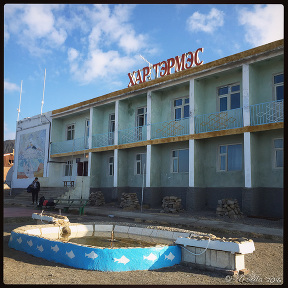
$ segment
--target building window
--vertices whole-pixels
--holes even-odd
[[[72,176],[73,161],[67,161],[65,165],[64,177],[65,176]]]
[[[234,109],[240,108],[240,85],[238,84],[232,84],[234,85],[229,85],[218,88],[218,100],[219,110],[220,112],[229,110]]]
[[[112,145],[114,144],[114,140],[115,124],[115,114],[110,114],[109,117],[109,128],[107,129],[109,129],[108,133],[109,131],[108,138],[108,145]]]
[[[136,154],[136,174],[138,175],[145,174],[146,164],[146,154],[144,153],[142,154]]]
[[[274,139],[274,158],[275,168],[282,168],[284,167],[284,163],[283,159],[284,155],[283,146],[283,139]]]
[[[73,140],[74,138],[75,131],[75,127],[74,124],[70,124],[72,125],[68,125],[67,128],[67,134],[66,132],[67,136],[67,140]]]
[[[175,173],[180,173],[189,172],[189,149],[184,149],[182,150],[172,150],[172,172]]]
[[[189,97],[187,97],[183,98],[174,100],[174,120],[180,120],[180,119],[189,117]]]
[[[279,74],[274,76],[274,86],[275,100],[279,101],[284,99],[284,74]]]
[[[112,156],[110,157],[109,158],[109,176],[113,176],[114,174],[114,157]]]
[[[235,144],[233,145],[220,145],[219,150],[219,166],[218,166],[220,171],[241,171],[242,169],[242,144]]]
[[[137,127],[139,127],[147,125],[147,107],[143,107],[141,108],[137,108],[137,124],[136,122]]]
[[[85,121],[85,148],[88,149],[89,147],[89,131],[90,121],[91,120],[87,119]],[[74,138],[74,135],[73,136]]]

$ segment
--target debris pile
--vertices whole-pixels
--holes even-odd
[[[164,213],[177,213],[181,210],[182,206],[181,203],[181,199],[176,197],[177,196],[165,196],[162,201],[162,208],[164,209],[159,212]]]
[[[238,219],[243,218],[243,214],[240,209],[239,207],[238,200],[236,199],[221,199],[223,200],[218,200],[218,205],[216,209],[216,215],[219,216],[227,216],[230,218],[234,219]]]
[[[120,207],[125,209],[128,210],[140,209],[140,205],[138,200],[137,195],[136,193],[122,193]]]
[[[95,192],[91,192],[89,198],[89,202],[91,206],[101,206],[105,204],[105,201],[103,193],[101,191],[97,191]]]

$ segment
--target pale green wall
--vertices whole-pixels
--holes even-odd
[[[142,107],[146,107],[147,105],[147,95],[145,94],[143,95],[139,95],[135,97],[120,101],[119,102],[119,130],[122,130],[128,128],[136,127],[136,109]]]
[[[63,136],[63,123],[62,119],[59,119],[55,118],[57,119],[52,119],[51,137],[51,138],[53,142],[58,142],[63,141],[62,134]]]
[[[276,187],[283,188],[283,169],[274,167],[274,145],[273,140],[277,138],[283,138],[283,129],[269,131],[253,133],[252,149],[252,177],[253,181],[252,183],[254,187]]]
[[[217,112],[217,88],[223,86],[236,83],[240,83],[240,107],[242,107],[242,71],[239,67],[239,69],[228,72],[215,74],[213,76],[200,80],[201,79],[195,80],[195,110],[195,114],[197,115],[213,113]]]
[[[198,163],[200,163],[200,171],[198,171],[197,164],[195,168],[198,173],[203,173],[200,181],[202,185],[197,185],[198,180],[196,176],[195,186],[200,187],[245,187],[244,168],[244,150],[243,135],[234,135],[232,136],[226,136],[214,138],[199,140],[198,144],[200,144],[196,150],[195,158]],[[242,171],[226,171],[228,172],[217,171],[216,166],[218,162],[218,149],[219,145],[225,145],[228,144],[242,144],[243,151],[242,158]]]
[[[118,150],[118,187],[124,187],[128,186],[128,163],[127,165],[128,151],[130,149],[126,149],[124,150]]]
[[[161,154],[162,146],[164,145],[152,145],[151,148],[151,161],[150,180],[150,186],[153,187],[160,187],[161,185],[161,174],[160,172],[162,168],[162,159]]]
[[[273,74],[283,73],[284,69],[283,63],[283,56],[280,57],[276,57],[273,59],[271,59],[250,65],[250,105],[267,102],[274,101],[273,94]]]
[[[94,120],[92,130],[93,128],[93,135],[97,134],[101,134],[106,133],[109,131],[109,115],[111,114],[115,114],[115,103],[110,103],[112,104],[104,105],[94,108],[93,116]]]

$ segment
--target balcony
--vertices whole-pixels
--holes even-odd
[[[250,125],[253,126],[272,123],[281,122],[285,121],[284,120],[284,115],[283,110],[284,104],[284,100],[280,100],[282,101],[275,101],[263,103],[258,104],[250,106]]]
[[[108,146],[114,145],[114,132],[108,132],[106,133],[93,135],[92,138],[92,148],[96,148]]]
[[[161,122],[157,123],[152,123],[151,126],[151,139],[159,139],[163,138],[179,136],[188,135],[189,133],[189,118],[183,118],[183,119],[168,121]]]
[[[215,131],[224,130],[243,127],[243,117],[242,108],[238,108],[238,109],[229,110],[221,112],[214,113],[195,116],[195,134]]]
[[[134,127],[118,131],[118,137],[119,145],[124,144],[133,143],[147,140],[147,126],[145,125],[143,126]]]
[[[87,137],[84,137],[80,138],[76,138],[76,139],[59,142],[55,142],[51,143],[51,155],[56,154],[66,153],[80,151],[87,149],[88,149],[88,145]]]

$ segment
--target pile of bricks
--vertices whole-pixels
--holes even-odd
[[[122,208],[134,210],[135,209],[140,209],[140,205],[138,200],[137,195],[136,193],[122,193],[121,197],[121,201],[120,206]]]
[[[219,216],[227,216],[230,218],[234,219],[238,219],[243,218],[243,214],[240,209],[239,206],[237,199],[221,199],[223,200],[218,200],[218,206],[216,209],[216,215]]]
[[[89,202],[91,206],[101,206],[105,204],[105,201],[103,193],[101,191],[97,191],[95,192],[91,192],[89,198]]]
[[[159,212],[164,213],[177,213],[181,210],[182,206],[181,203],[181,199],[176,197],[177,196],[165,196],[162,201],[162,208],[164,209]]]

